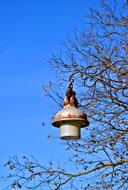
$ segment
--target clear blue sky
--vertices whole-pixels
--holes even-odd
[[[42,84],[54,79],[54,73],[48,65],[48,60],[52,54],[57,53],[62,42],[73,35],[73,30],[77,27],[81,26],[81,19],[83,19],[84,15],[88,13],[89,8],[98,7],[99,3],[99,0],[21,0],[1,0],[0,3],[0,167],[2,172],[2,166],[9,156],[18,155],[20,156],[25,155],[34,155],[37,159],[46,161],[52,159],[58,160],[64,156],[64,149],[59,138],[49,142],[47,139],[48,133],[58,135],[60,131],[51,127],[51,117],[55,110],[53,102],[44,96],[42,90]],[[41,126],[42,122],[48,123],[45,127]]]

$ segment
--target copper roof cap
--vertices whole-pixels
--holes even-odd
[[[66,97],[64,99],[64,108],[57,113],[56,114],[53,120],[52,125],[56,127],[60,127],[63,123],[70,121],[76,121],[74,122],[79,123],[80,127],[85,127],[89,125],[89,122],[88,122],[86,114],[82,112],[82,111],[78,109],[78,102],[77,100],[75,91],[73,91],[72,87],[72,83],[70,83],[66,92]]]

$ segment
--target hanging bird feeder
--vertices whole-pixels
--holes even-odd
[[[60,138],[66,140],[73,140],[80,139],[81,137],[81,128],[85,127],[89,125],[86,114],[84,113],[79,109],[78,108],[78,102],[77,100],[75,91],[73,91],[73,82],[70,82],[70,83],[66,92],[66,96],[64,99],[64,108],[57,113],[56,114],[52,123],[53,126],[56,127],[60,128]]]

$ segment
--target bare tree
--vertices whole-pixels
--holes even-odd
[[[33,158],[28,158],[24,157],[20,160],[16,157],[9,160],[6,165],[11,172],[8,177],[10,181],[8,188],[21,188],[24,186],[34,190],[34,188],[43,189],[48,188],[54,190],[66,189],[66,188],[75,190],[79,189],[88,190],[104,189],[111,190],[128,189],[128,6],[127,1],[124,2],[120,1],[120,7],[116,3],[110,4],[103,1],[101,6],[100,11],[92,10],[90,16],[85,23],[85,27],[82,32],[75,34],[75,37],[64,44],[63,51],[58,56],[53,56],[50,62],[57,73],[58,82],[50,83],[50,88],[48,89],[44,87],[46,94],[61,104],[62,98],[62,94],[60,94],[60,82],[63,86],[67,85],[68,79],[74,78],[80,102],[80,106],[88,116],[90,124],[83,132],[83,139],[76,141],[66,141],[67,151],[73,152],[70,160],[77,169],[72,173],[59,165],[58,166],[52,162],[46,167]],[[59,90],[56,90],[56,85]]]

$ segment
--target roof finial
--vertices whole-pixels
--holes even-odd
[[[70,106],[68,107],[72,106],[77,108],[78,106],[78,102],[76,97],[76,93],[77,92],[73,91],[73,84],[74,80],[73,80],[69,83],[66,93],[66,97],[64,99],[64,106]]]

